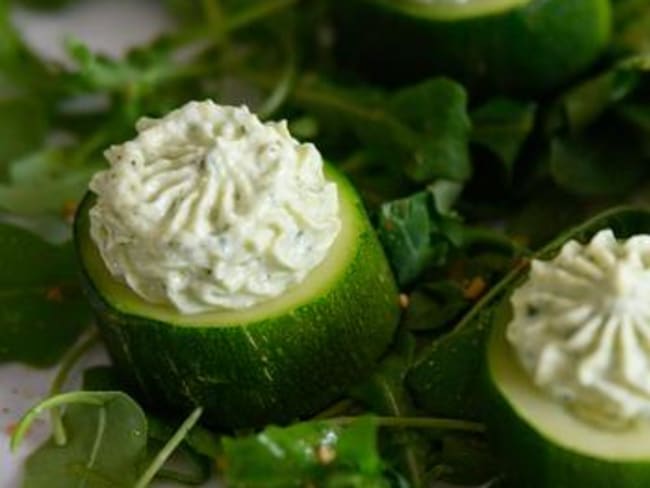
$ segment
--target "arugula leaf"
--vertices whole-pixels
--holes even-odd
[[[202,408],[196,408],[192,413],[165,442],[161,449],[154,453],[147,444],[147,420],[139,405],[122,391],[78,391],[49,397],[30,409],[19,422],[11,439],[11,449],[17,450],[31,425],[40,414],[50,409],[67,408],[61,420],[63,434],[59,440],[53,436],[28,457],[25,467],[23,487],[28,488],[60,487],[99,488],[117,487],[132,488],[145,488],[158,474],[191,483],[205,481],[210,470],[202,462],[197,465],[201,473],[172,471],[163,468],[167,461],[195,425],[202,413]]]
[[[472,111],[471,115],[472,123],[471,141],[485,148],[498,157],[509,180],[512,175],[514,165],[525,143],[533,131],[537,109],[537,105],[532,102],[522,102],[505,98],[496,98],[489,101]]]
[[[588,196],[599,195],[620,195],[632,189],[648,174],[646,162],[649,155],[644,153],[641,139],[624,125],[618,127],[609,125],[592,128],[588,133],[577,137],[567,138],[558,137],[552,140],[549,165],[551,174],[558,185],[562,188],[578,195]]]
[[[11,22],[11,1],[0,1],[0,78],[7,89],[14,94],[23,94],[29,97],[49,95],[53,90],[51,84],[53,76],[52,70],[36,56],[23,40]],[[7,94],[0,92],[0,98]]]
[[[613,8],[615,31],[613,42],[614,46],[625,53],[629,53],[650,52],[650,6],[646,0],[618,0],[612,3]]]
[[[92,52],[83,42],[71,37],[66,40],[66,49],[68,54],[77,64],[79,71],[74,73],[70,78],[70,82],[77,82],[80,90],[96,91],[103,90],[110,91],[119,90],[127,88],[136,92],[154,86],[166,79],[178,76],[183,72],[182,67],[172,61],[169,47],[164,43],[150,46],[146,51],[140,50],[131,51],[124,60],[115,60]]]
[[[439,471],[439,479],[459,485],[482,486],[498,476],[500,466],[490,447],[484,438],[464,433],[446,434],[442,440],[442,448],[440,454],[436,460],[437,464],[435,470]]]
[[[292,486],[318,486],[326,488],[386,488],[390,486],[384,475],[384,466],[377,450],[377,424],[373,417],[360,417],[344,428],[329,421],[316,421],[299,423],[284,428],[272,426],[253,436],[240,438],[224,438],[224,456],[225,476],[228,486],[235,488],[276,488]]]
[[[116,369],[112,366],[94,366],[83,371],[82,388],[87,391],[125,391],[123,384]],[[187,446],[198,454],[214,459],[222,453],[221,443],[216,435],[206,429],[198,425],[190,430],[184,440]],[[149,414],[147,415],[149,427],[148,433],[150,438],[161,442],[165,441],[174,434],[176,420]]]
[[[366,153],[383,165],[397,168],[405,173],[414,183],[429,183],[438,178],[460,182],[468,180],[472,172],[468,146],[471,121],[467,113],[467,95],[462,86],[450,80],[442,78],[432,79],[391,94],[369,87],[343,87],[313,76],[303,76],[295,85],[289,96],[290,104],[308,113],[317,115],[320,122],[319,147],[335,146],[338,150],[350,144],[350,134],[356,135]],[[268,87],[269,81],[263,77],[248,75],[255,84]]]
[[[457,242],[460,223],[456,216],[441,215],[436,205],[435,197],[432,192],[424,191],[406,198],[386,203],[381,206],[377,231],[400,285],[409,285],[429,266],[440,266],[445,262]]]
[[[603,116],[608,109],[629,97],[641,84],[643,75],[650,70],[650,58],[646,55],[638,55],[629,57],[619,61],[610,69],[573,87],[559,97],[552,107],[547,122],[547,131],[551,134],[563,132],[566,127],[572,134],[579,134]]]
[[[415,340],[408,334],[401,334],[396,345],[390,353],[373,373],[369,379],[353,388],[350,392],[351,397],[361,402],[374,413],[384,416],[397,417],[413,416],[416,412],[405,384],[406,375],[414,360],[415,348]],[[425,475],[427,457],[431,447],[419,431],[398,429],[384,432],[381,439],[381,451],[385,458],[394,460],[395,467],[399,472],[404,473],[412,486],[417,488],[426,486]]]
[[[38,103],[28,98],[12,98],[8,99],[0,99],[0,142],[0,173],[1,175],[9,162],[22,156],[42,146],[48,125],[44,108]]]
[[[441,330],[449,325],[465,311],[471,303],[466,297],[461,286],[456,282],[449,280],[430,282],[419,285],[409,296],[409,304],[404,315],[404,327],[413,331],[426,331]]]
[[[68,404],[63,420],[68,440],[66,446],[58,446],[52,438],[30,455],[26,461],[23,488],[82,488],[133,487],[138,478],[146,453],[147,431],[146,417],[140,407],[126,395],[120,392],[74,392],[60,395],[47,399],[29,411],[18,426],[12,440],[14,449],[19,445],[25,432],[35,417],[47,409]]]
[[[481,414],[481,405],[480,390],[478,386],[478,374],[481,368],[484,343],[490,319],[490,309],[485,309],[465,325],[459,327],[437,339],[423,351],[419,360],[408,374],[407,383],[413,394],[416,405],[423,409],[427,414],[466,419],[479,419]]]
[[[553,184],[547,182],[528,193],[527,201],[523,202],[509,218],[507,222],[507,231],[525,243],[530,249],[537,249],[551,240],[561,232],[585,219],[588,213],[587,205],[583,202],[577,201],[575,197]]]
[[[408,173],[415,182],[427,183],[440,178],[456,181],[464,181],[470,178],[472,171],[468,145],[471,122],[467,112],[467,94],[461,85],[451,80],[443,78],[436,78],[402,90],[397,93],[391,98],[389,105],[392,112],[420,134],[417,147],[413,148],[413,159],[407,168]]]
[[[89,164],[82,166],[72,165],[70,159],[71,153],[61,148],[50,148],[12,162],[9,168],[9,183],[0,184],[0,208],[17,214],[28,215],[35,215],[52,214],[64,217],[67,208],[74,205],[80,200],[87,188],[88,182],[93,174],[101,167],[96,164]]]
[[[38,366],[47,366],[55,363],[74,342],[80,333],[90,321],[90,311],[77,283],[76,268],[72,244],[59,245],[49,244],[29,232],[8,224],[0,224],[0,247],[2,254],[2,265],[0,269],[0,362],[19,361]]]

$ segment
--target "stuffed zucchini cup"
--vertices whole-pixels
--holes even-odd
[[[436,75],[450,76],[465,84],[475,93],[531,96],[546,92],[570,80],[593,63],[606,45],[611,29],[610,0],[350,0],[333,2],[337,32],[337,50],[339,58],[348,66],[374,81],[396,84],[412,83]]]
[[[160,119],[140,119],[135,139],[106,151],[110,168],[95,175],[76,217],[75,236],[85,287],[114,363],[132,382],[146,403],[181,410],[203,405],[210,423],[224,427],[258,426],[269,422],[282,422],[312,414],[338,398],[345,388],[368,373],[391,341],[399,314],[396,286],[385,257],[356,192],[339,172],[323,162],[314,145],[297,143],[290,135],[285,123],[263,123],[245,108],[221,106],[210,101],[192,102]]]
[[[511,290],[496,304],[487,352],[488,411],[486,417],[493,439],[508,472],[510,486],[544,488],[595,487],[639,488],[650,486],[650,213],[642,210],[624,210],[601,219],[602,225],[613,216],[614,226],[588,228],[531,262],[529,270],[518,277]]]

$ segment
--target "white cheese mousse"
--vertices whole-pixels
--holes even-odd
[[[89,187],[98,197],[90,213],[91,235],[109,271],[146,301],[171,305],[184,315],[223,309],[243,309],[271,299],[298,285],[326,256],[339,233],[341,225],[337,187],[324,177],[322,156],[312,144],[302,144],[291,137],[285,122],[262,122],[245,107],[220,106],[211,101],[191,102],[159,119],[143,118],[135,125],[138,133],[133,140],[112,147],[104,153],[111,167],[94,175]]]
[[[638,235],[622,241],[618,241],[611,230],[601,230],[586,246],[574,241],[567,242],[556,257],[549,261],[533,260],[527,281],[512,294],[513,317],[508,327],[507,336],[525,370],[537,386],[565,404],[581,418],[605,428],[623,428],[650,417],[650,235]]]

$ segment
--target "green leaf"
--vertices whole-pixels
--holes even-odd
[[[0,1],[0,72],[1,86],[13,95],[20,94],[30,97],[40,97],[33,99],[43,103],[45,95],[49,95],[53,88],[53,70],[37,57],[23,40],[14,26],[11,17],[12,1]],[[3,90],[0,94],[3,98],[6,94]]]
[[[457,83],[444,78],[436,78],[402,90],[393,96],[389,103],[391,111],[420,135],[417,145],[414,149],[414,159],[406,169],[414,181],[424,183],[440,178],[458,181],[466,181],[471,175],[472,170],[469,154],[468,143],[471,124],[467,111],[467,95],[463,87]]]
[[[82,386],[85,391],[126,391],[116,369],[111,366],[94,366],[83,371]],[[213,459],[217,458],[222,452],[220,439],[210,431],[197,424],[189,431],[184,440],[184,446],[198,454]],[[172,436],[176,428],[177,420],[158,416],[148,413],[147,416],[149,428],[148,430],[149,438],[163,443]]]
[[[29,232],[7,224],[0,224],[0,252],[2,256],[0,271],[0,362],[19,361],[38,366],[53,365],[75,341],[82,330],[90,321],[90,311],[78,285],[75,259],[71,242],[60,246],[49,244]]]
[[[70,160],[70,153],[62,149],[48,149],[15,161],[9,167],[9,183],[0,184],[0,208],[20,215],[32,215],[51,214],[63,216],[67,207],[74,207],[87,189],[88,181],[100,166],[96,164],[80,166],[73,165]]]
[[[630,102],[628,103],[624,103],[616,108],[616,114],[623,120],[632,126],[649,135],[650,135],[650,104],[646,103],[638,103]]]
[[[456,214],[453,209],[463,189],[463,184],[448,180],[440,179],[428,185],[427,189],[433,196],[436,209],[439,214],[447,216],[455,216]]]
[[[459,326],[451,332],[437,339],[423,351],[420,358],[409,373],[407,381],[414,396],[415,403],[430,415],[468,419],[479,419],[481,414],[481,400],[478,379],[482,362],[484,343],[490,319],[490,310],[486,309],[470,320],[465,325]]]
[[[474,306],[451,332],[435,340],[421,352],[407,377],[407,383],[412,392],[416,405],[431,415],[471,419],[480,417],[484,403],[481,381],[483,375],[485,342],[492,323],[496,305],[508,294],[527,268],[529,260],[521,260],[485,295]],[[650,213],[642,208],[622,207],[607,211],[563,233],[533,256],[544,259],[556,254],[561,246],[570,239],[588,240],[597,229],[610,228],[621,238],[633,235],[650,223]]]
[[[407,373],[414,359],[415,349],[415,340],[408,334],[400,334],[392,351],[382,362],[369,378],[352,389],[350,393],[353,398],[360,401],[373,412],[383,416],[411,416],[414,412],[414,408],[411,403],[408,392],[404,389],[404,381]]]
[[[384,466],[377,450],[377,425],[373,417],[360,417],[345,428],[328,421],[316,421],[299,423],[284,428],[272,426],[253,436],[240,438],[224,438],[224,456],[225,476],[228,486],[234,488],[275,488],[313,486],[328,488],[386,488],[390,486],[384,476]]]
[[[38,103],[28,98],[13,98],[11,99],[0,99],[0,146],[0,174],[4,173],[9,162],[41,147],[45,138],[47,127],[46,115],[42,106]]]
[[[189,432],[197,423],[203,412],[203,407],[196,407],[191,413],[168,439],[163,446],[149,461],[146,468],[134,484],[134,488],[146,488],[158,473],[163,472],[168,475],[172,475],[175,479],[182,478],[189,479],[193,482],[201,483],[208,476],[201,476],[205,474],[198,464],[199,472],[188,471],[168,470],[162,471],[165,465],[172,455],[181,444],[187,436]]]
[[[64,404],[68,405],[63,420],[68,440],[64,446],[56,445],[52,438],[29,456],[25,465],[23,488],[103,488],[116,487],[133,488],[146,455],[147,427],[145,415],[138,405],[126,395],[120,392],[76,392],[53,397],[34,407],[26,416],[17,429],[17,435],[27,428],[35,416],[46,409]]]
[[[556,138],[551,142],[550,171],[553,178],[560,187],[574,194],[583,196],[606,195],[618,195],[627,192],[639,183],[647,173],[647,158],[641,140],[625,126],[609,126],[593,128],[588,134],[570,138]]]
[[[400,285],[406,285],[412,282],[429,266],[439,266],[445,262],[454,245],[455,234],[458,230],[459,222],[455,217],[440,215],[437,208],[434,195],[430,192],[421,192],[406,198],[386,203],[381,206],[377,231]]]
[[[500,466],[491,449],[484,438],[466,434],[452,434],[442,437],[442,450],[438,462],[438,467],[440,472],[439,479],[458,485],[482,486],[499,475]]]
[[[178,467],[166,468],[165,464],[194,427],[203,411],[197,407],[185,421],[157,444],[160,449],[148,444],[148,428],[146,416],[137,403],[121,391],[78,391],[49,397],[30,409],[19,422],[11,439],[11,447],[13,451],[19,447],[32,424],[40,414],[50,409],[57,410],[63,406],[67,407],[61,420],[61,436],[54,436],[30,455],[26,463],[23,488],[50,488],[64,487],[97,488],[121,487],[126,488],[145,488],[157,475],[191,484],[200,484],[206,481],[210,472],[208,460],[187,449],[188,461],[184,469]]]
[[[69,55],[77,64],[79,71],[70,76],[69,83],[77,83],[80,90],[105,91],[116,91],[127,89],[133,93],[150,88],[161,82],[179,75],[182,71],[182,65],[173,62],[170,57],[169,47],[166,43],[153,44],[145,50],[133,50],[123,59],[118,60],[94,53],[80,40],[70,37],[66,41],[66,49]]]
[[[401,334],[398,338],[395,346],[391,352],[367,380],[353,388],[350,392],[351,397],[359,401],[371,411],[379,415],[399,418],[413,416],[416,412],[405,384],[406,375],[414,360],[415,348],[415,340],[408,334]],[[397,470],[405,475],[413,487],[417,488],[425,486],[426,459],[431,448],[420,432],[413,430],[395,429],[382,433],[381,451],[385,458],[392,460]]]
[[[430,331],[443,329],[452,323],[472,304],[464,295],[462,287],[450,280],[421,284],[409,295],[409,304],[404,315],[404,325],[407,329],[415,331]]]
[[[507,222],[508,232],[533,249],[537,249],[551,240],[561,232],[573,225],[579,224],[588,214],[587,203],[579,201],[573,196],[549,182],[541,187],[529,192],[526,201],[522,203],[510,217]]]
[[[472,131],[471,138],[473,142],[486,148],[498,158],[504,169],[507,176],[511,177],[515,162],[534,127],[537,105],[531,102],[522,102],[504,98],[495,98],[474,110],[471,115],[472,121]]]
[[[222,454],[223,451],[220,438],[210,431],[198,425],[190,430],[184,440],[185,446],[198,454],[211,459],[215,459]],[[169,419],[152,415],[148,415],[149,425],[149,434],[151,438],[159,441],[163,441],[169,438],[173,433],[177,422]]]
[[[627,70],[615,69],[605,73],[574,88],[563,99],[565,114],[570,130],[575,133],[580,132],[597,120],[610,106],[622,100],[627,96],[638,86],[639,78],[639,72]]]
[[[582,132],[603,116],[608,109],[627,98],[639,87],[642,80],[642,75],[650,70],[650,58],[646,55],[628,57],[618,62],[610,69],[573,87],[561,96],[555,103],[548,117],[547,126],[552,133],[564,132],[565,125],[571,133],[578,134]]]
[[[625,53],[635,53],[650,52],[650,4],[645,0],[618,0],[613,3],[613,9],[615,24],[615,33],[613,43],[614,46]]]
[[[450,80],[439,78],[426,81],[392,94],[369,87],[350,88],[333,84],[312,76],[304,76],[296,85],[290,96],[290,102],[311,115],[317,115],[320,123],[319,148],[333,145],[339,150],[352,142],[350,134],[356,135],[365,152],[384,165],[390,166],[404,172],[415,183],[428,183],[440,179],[462,182],[470,178],[472,171],[468,147],[471,122],[467,113],[467,96],[462,86]]]

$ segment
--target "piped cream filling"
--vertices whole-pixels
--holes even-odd
[[[211,101],[191,102],[160,119],[141,119],[136,126],[138,133],[133,140],[110,148],[106,153],[110,168],[95,175],[89,187],[97,194],[97,203],[90,211],[91,235],[109,271],[143,298],[154,303],[169,303],[182,313],[192,314],[221,309],[243,309],[277,296],[301,282],[326,256],[340,230],[337,186],[324,178],[322,157],[313,145],[300,143],[291,137],[285,123],[263,123],[245,107],[218,106]]]
[[[619,242],[610,229],[598,232],[586,246],[572,240],[565,244],[558,255],[550,261],[533,260],[528,280],[512,294],[513,318],[507,329],[507,337],[527,373],[536,385],[558,400],[565,403],[581,418],[605,427],[625,427],[641,419],[650,419],[650,235],[638,235]]]

